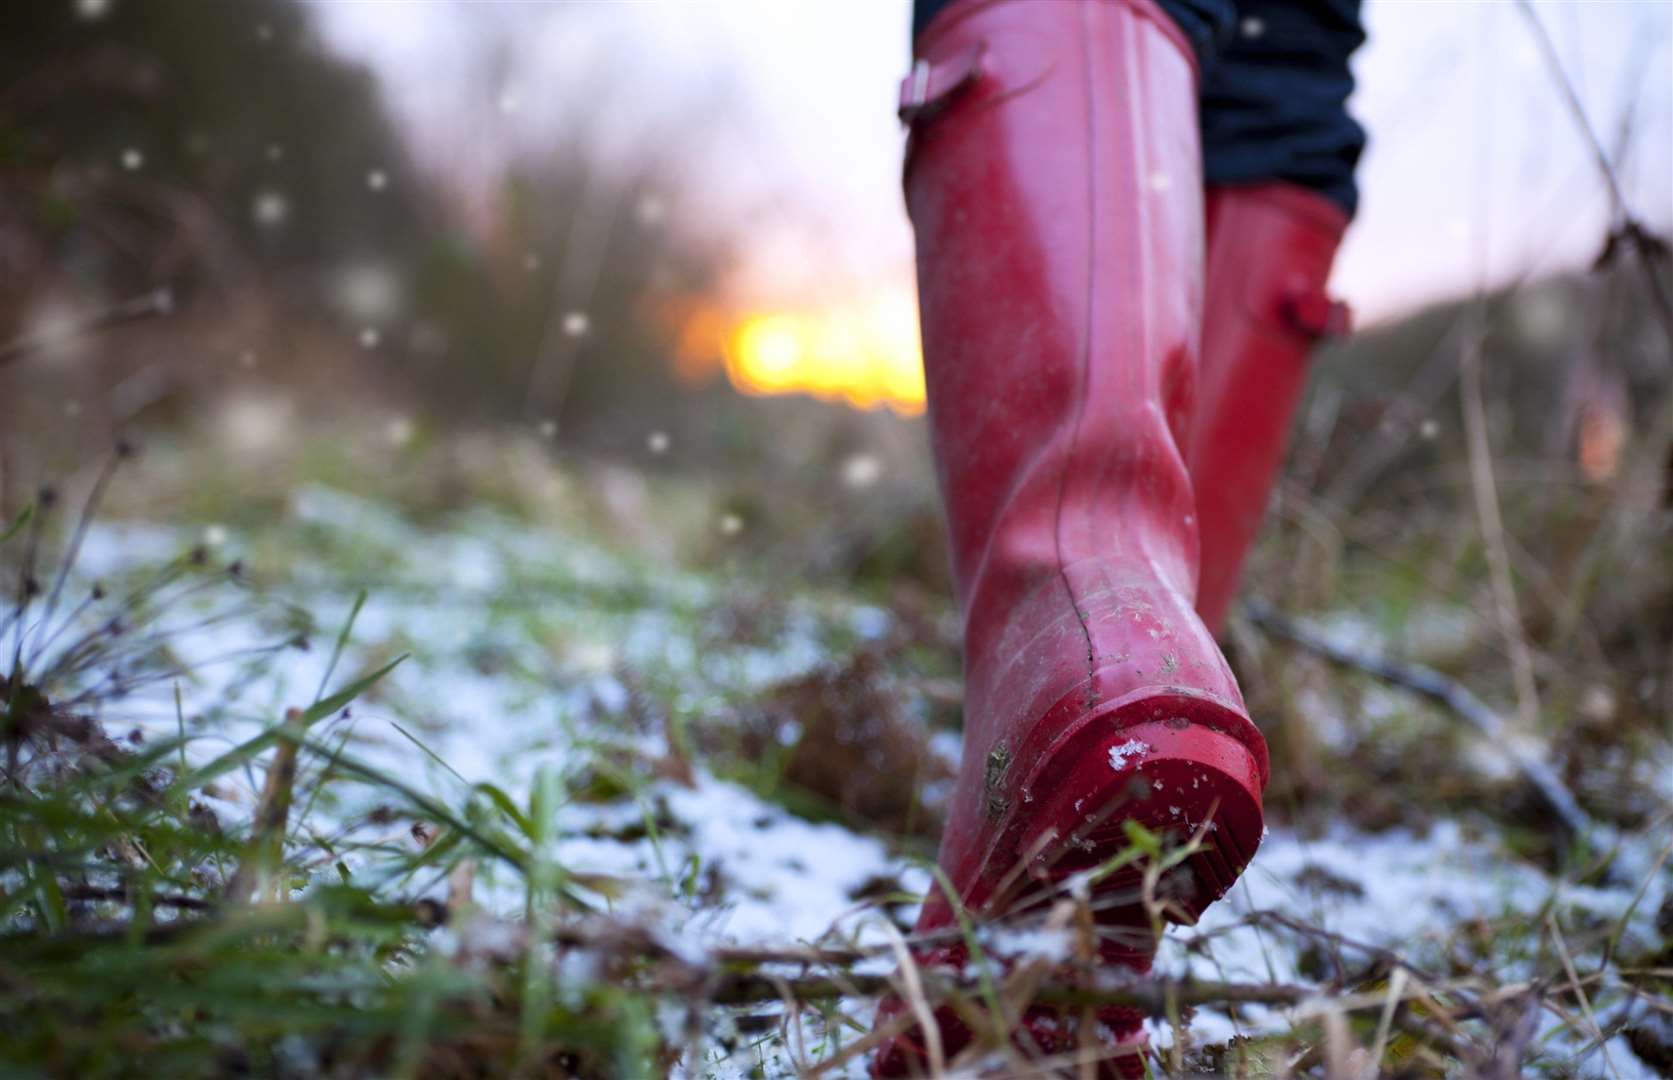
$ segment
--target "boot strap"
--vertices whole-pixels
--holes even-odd
[[[1316,339],[1329,339],[1345,336],[1351,328],[1351,310],[1345,302],[1333,299],[1320,290],[1293,284],[1281,300],[1279,313],[1283,322],[1306,336]]]
[[[951,58],[932,63],[927,57],[917,59],[911,72],[900,84],[898,114],[902,122],[908,125],[933,115],[946,105],[953,96],[980,77],[983,46],[978,44]]]

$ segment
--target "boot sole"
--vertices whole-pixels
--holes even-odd
[[[1262,835],[1262,763],[1243,739],[1261,737],[1242,711],[1213,697],[1181,688],[1148,688],[1105,703],[1068,727],[1050,746],[1032,748],[1035,764],[1002,818],[965,904],[988,919],[1047,904],[1049,888],[1103,864],[1132,847],[1123,822],[1132,820],[1178,844],[1200,834],[1200,848],[1183,862],[1190,885],[1162,908],[1166,919],[1193,923],[1205,907],[1228,891],[1254,854]],[[1135,863],[1101,879],[1089,891],[1100,933],[1100,962],[1146,971],[1156,944],[1150,916],[1141,895],[1144,866]],[[1144,1076],[1142,1013],[1123,1007],[1107,1007],[1098,1018],[1109,1031],[1097,1041],[1108,1050],[1130,1049],[1097,1064],[1096,1076],[1116,1080]],[[880,1050],[872,1061],[873,1076],[902,1076],[927,1067],[927,1050],[910,1034],[901,1034]],[[1021,1020],[1035,1048],[1051,1053],[1072,1052],[1058,1008],[1035,1006]],[[968,1042],[969,1033],[945,1006],[935,1016],[950,1054]],[[893,1015],[903,1007],[897,999],[879,1015]]]
[[[1199,836],[1199,849],[1184,862],[1190,880],[1168,897],[1163,910],[1169,921],[1193,924],[1204,908],[1228,891],[1254,856],[1263,832],[1261,767],[1255,755],[1239,736],[1255,730],[1242,713],[1217,699],[1179,688],[1148,688],[1107,703],[1086,715],[1041,752],[1001,824],[978,877],[989,900],[979,906],[992,916],[1012,909],[1007,901],[1035,886],[1057,883],[1100,866],[1133,846],[1123,823],[1133,820],[1177,846]],[[1134,863],[1093,885],[1102,923],[1150,925],[1141,895],[1143,867]]]

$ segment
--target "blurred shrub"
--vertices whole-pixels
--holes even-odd
[[[0,271],[15,285],[0,297],[0,366],[0,405],[8,427],[56,418],[66,400],[86,427],[99,400],[110,424],[166,418],[245,383],[304,399],[314,408],[363,410],[367,394],[423,406],[441,423],[516,418],[566,431],[605,428],[624,411],[672,394],[658,299],[704,289],[720,253],[690,239],[667,214],[677,203],[677,171],[646,160],[605,169],[578,140],[513,163],[484,215],[458,204],[448,180],[414,167],[367,71],[327,51],[302,6],[289,0],[66,0],[0,5]],[[115,307],[166,285],[176,308],[171,318],[91,336],[79,334]],[[38,363],[37,338],[63,355]]]
[[[29,2],[0,6],[0,69],[7,73],[0,95],[0,211],[6,232],[5,270],[121,296],[167,281],[182,290],[239,283],[256,269],[287,270],[322,266],[375,249],[395,259],[420,249],[428,201],[382,111],[369,74],[325,52],[300,8],[286,0],[98,2]]]
[[[435,403],[451,410],[470,402],[480,416],[520,417],[593,442],[639,444],[647,430],[673,422],[688,389],[676,380],[667,342],[675,329],[660,316],[678,300],[709,288],[723,253],[681,233],[668,219],[672,171],[646,162],[628,175],[612,175],[573,142],[559,152],[515,161],[507,170],[491,208],[492,223],[487,242],[468,246],[443,238],[417,262],[413,285],[413,306],[442,336],[412,343],[420,354],[422,382]],[[617,437],[631,416],[631,432]]]

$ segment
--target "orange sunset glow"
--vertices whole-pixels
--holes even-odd
[[[916,313],[910,296],[889,295],[858,303],[822,310],[756,312],[725,318],[707,310],[688,316],[684,327],[682,355],[694,347],[719,356],[731,385],[743,393],[758,395],[803,394],[864,409],[887,407],[904,416],[923,412],[925,392]],[[681,371],[692,371],[688,360],[679,361]]]

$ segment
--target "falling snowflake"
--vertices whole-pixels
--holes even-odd
[[[556,421],[552,419],[544,419],[538,425],[537,430],[541,438],[549,440],[555,437],[558,430],[558,426]]]
[[[255,32],[257,39],[264,42],[271,41],[274,35],[273,27],[266,23],[262,23],[257,25]]]
[[[587,333],[590,328],[590,319],[584,312],[572,311],[563,316],[562,326],[563,332],[571,338],[577,338]]]
[[[1571,317],[1561,296],[1550,289],[1516,294],[1511,311],[1513,324],[1518,334],[1530,343],[1546,345],[1560,339],[1571,322]]]
[[[390,419],[386,425],[385,436],[388,443],[395,447],[403,447],[411,442],[415,433],[415,425],[409,417],[398,416]]]
[[[1241,20],[1240,27],[1241,35],[1247,38],[1258,38],[1264,35],[1265,29],[1264,20],[1257,16],[1247,16]]]
[[[42,354],[57,359],[72,359],[79,353],[78,344],[87,316],[73,304],[60,298],[53,298],[36,308],[29,316],[27,337]]]
[[[381,343],[381,334],[376,328],[368,327],[361,330],[359,337],[359,342],[362,348],[369,350],[374,349]]]
[[[842,480],[849,488],[862,489],[870,487],[880,479],[882,472],[882,462],[874,455],[861,453],[849,457],[842,466]]]
[[[246,349],[239,354],[238,361],[243,368],[250,369],[255,367],[258,362],[258,354],[253,350]]]
[[[110,0],[76,0],[75,7],[76,13],[80,18],[90,21],[102,18],[109,12],[111,5]]]
[[[504,89],[499,96],[497,103],[499,111],[508,115],[515,113],[520,109],[521,101],[517,94],[512,89]]]
[[[645,195],[638,202],[636,208],[636,217],[641,224],[648,227],[653,227],[660,224],[664,220],[666,212],[665,205],[661,199],[654,195]]]
[[[385,322],[394,317],[401,305],[401,285],[397,275],[390,267],[374,263],[364,263],[341,268],[336,275],[336,288],[333,295],[336,302],[350,318],[363,323]]]
[[[537,253],[530,253],[524,256],[523,264],[525,271],[534,272],[540,269],[542,265],[542,259]]]
[[[283,145],[278,143],[272,143],[267,146],[265,151],[267,159],[274,162],[281,160],[284,156],[285,151]]]
[[[1433,440],[1438,436],[1439,430],[1439,423],[1431,418],[1422,421],[1419,427],[1419,436],[1425,440]]]
[[[128,148],[122,152],[121,161],[123,168],[129,171],[136,171],[144,165],[145,160],[143,152],[136,148]]]
[[[646,438],[647,447],[651,453],[659,455],[664,454],[669,450],[671,443],[670,437],[666,432],[658,430],[650,433]]]
[[[237,393],[223,400],[214,416],[214,428],[219,442],[227,449],[242,454],[263,454],[275,451],[292,438],[295,428],[295,405],[290,399],[267,392],[246,391]]]
[[[290,211],[289,202],[282,194],[272,191],[263,191],[257,195],[253,203],[252,211],[255,222],[265,228],[275,228],[283,225],[288,218]]]
[[[216,548],[225,544],[228,538],[228,532],[224,526],[217,524],[211,524],[203,530],[203,543],[210,548]]]
[[[376,192],[380,192],[386,189],[389,181],[386,173],[381,170],[371,170],[366,177],[366,183],[369,190]]]
[[[734,536],[740,533],[744,526],[743,518],[735,513],[726,513],[721,517],[719,525],[722,534],[728,536]]]

